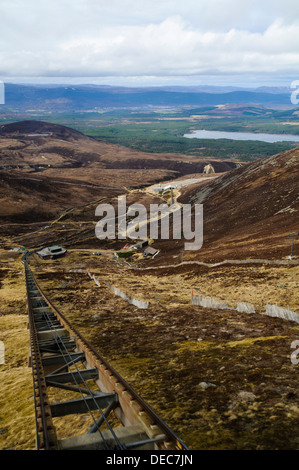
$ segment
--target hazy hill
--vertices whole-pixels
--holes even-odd
[[[50,111],[75,110],[89,110],[97,108],[120,108],[154,106],[182,106],[215,105],[238,103],[243,103],[267,106],[290,105],[290,94],[283,89],[280,93],[260,90],[255,91],[241,90],[234,90],[230,91],[220,88],[219,92],[207,88],[208,92],[200,91],[193,87],[189,88],[171,89],[161,87],[153,88],[133,88],[109,87],[90,85],[76,85],[72,86],[52,85],[21,85],[7,83],[5,87],[5,105],[1,107],[3,111],[14,110],[24,111],[29,110],[46,110]]]

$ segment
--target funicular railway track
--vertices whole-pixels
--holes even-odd
[[[180,450],[189,450],[186,445],[133,389],[81,335],[52,303],[42,290],[29,266],[29,258],[28,254],[23,257],[25,269],[31,350],[31,362],[33,378],[36,424],[36,449],[41,450]],[[81,435],[80,429],[76,430],[75,437],[58,437],[53,420],[55,418],[67,419],[72,415],[86,413],[90,420],[90,429]],[[71,394],[71,399],[53,400],[53,393],[61,391]],[[110,420],[112,409],[114,413],[112,425]],[[115,417],[120,421],[115,427]]]

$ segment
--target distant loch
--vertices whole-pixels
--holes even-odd
[[[189,134],[184,134],[184,138],[210,139],[219,139],[242,140],[248,140],[261,141],[271,143],[286,141],[289,142],[299,142],[299,136],[295,135],[285,134],[274,134],[262,133],[232,132],[218,131],[200,130],[196,130]]]

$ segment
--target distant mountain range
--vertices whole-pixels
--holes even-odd
[[[160,87],[134,88],[86,85],[27,85],[6,83],[5,88],[5,105],[0,105],[0,112],[15,111],[60,111],[87,110],[107,108],[143,108],[149,106],[161,107],[204,106],[242,103],[247,104],[253,104],[267,107],[276,106],[291,106],[289,88],[279,88],[263,87],[253,90],[222,87]]]

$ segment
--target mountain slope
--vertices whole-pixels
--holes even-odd
[[[22,121],[0,126],[0,169],[22,169],[26,171],[49,173],[48,169],[51,168],[51,176],[55,175],[53,169],[59,169],[57,176],[61,175],[61,168],[73,169],[62,176],[83,179],[89,178],[90,182],[98,183],[102,169],[126,169],[143,170],[149,168],[153,170],[157,169],[161,170],[161,179],[173,176],[172,172],[176,172],[178,176],[191,173],[202,172],[205,165],[211,162],[217,172],[226,171],[237,166],[234,162],[226,161],[219,159],[209,159],[179,154],[144,153],[117,145],[105,143],[84,135],[73,129],[64,126],[41,121]],[[84,172],[86,168],[93,170],[84,177]],[[134,185],[138,184],[138,178],[134,178]],[[145,179],[143,174],[140,183]]]
[[[102,197],[113,197],[127,192],[127,188],[141,187],[186,174],[202,172],[206,163],[211,163],[218,172],[226,171],[237,166],[233,162],[213,161],[182,155],[143,153],[113,144],[108,144],[86,136],[75,130],[64,126],[41,121],[30,120],[17,122],[0,126],[0,216],[3,222],[26,223],[48,220],[64,209],[96,200]]]
[[[203,204],[204,211],[204,241],[202,249],[196,255],[200,257],[204,256],[212,259],[216,259],[228,257],[238,259],[264,257],[278,257],[290,255],[291,240],[288,235],[299,231],[299,201],[298,192],[299,170],[299,148],[296,149],[250,163],[223,175],[201,187],[194,187],[184,192],[181,202]]]
[[[17,137],[20,136],[26,137],[27,136],[38,136],[39,133],[42,136],[51,136],[55,135],[56,138],[60,138],[66,140],[76,140],[89,139],[81,133],[73,129],[68,127],[42,121],[27,120],[1,125],[0,126],[0,136],[3,137],[8,135]]]
[[[83,205],[107,196],[107,188],[74,180],[70,181],[62,178],[54,178],[31,175],[16,171],[11,172],[0,171],[0,215],[1,223],[5,225],[10,223],[17,224],[31,224],[36,222],[47,221],[51,220],[64,210],[76,206]],[[110,187],[108,192],[111,197],[119,195],[123,193],[123,188],[116,188]],[[1,227],[1,234],[3,231]]]

